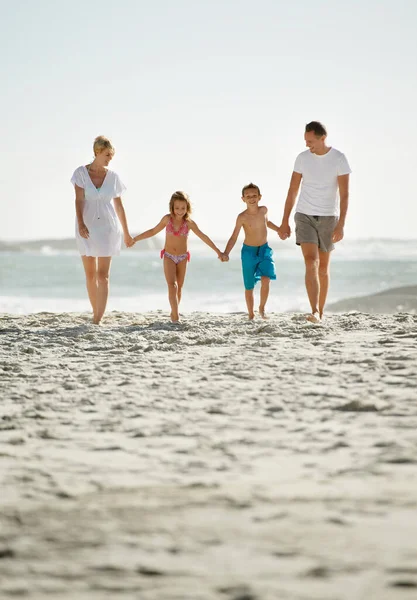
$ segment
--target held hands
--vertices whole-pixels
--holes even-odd
[[[289,238],[291,235],[291,229],[288,223],[282,223],[277,232],[281,240],[285,240]]]
[[[220,252],[218,255],[219,260],[222,262],[228,262],[229,260],[229,256],[225,253]]]
[[[125,233],[124,236],[124,242],[127,248],[128,248],[132,247],[135,243],[135,241],[134,239],[129,233]]]
[[[89,231],[84,222],[80,223],[79,223],[78,227],[80,235],[82,238],[87,239],[89,238]]]

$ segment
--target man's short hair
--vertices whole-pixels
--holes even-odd
[[[261,195],[260,189],[259,188],[256,184],[252,183],[250,183],[243,187],[242,192],[242,198],[244,195],[246,190],[253,189],[257,190],[258,194]]]
[[[327,132],[325,126],[321,123],[317,121],[313,121],[309,123],[308,123],[305,128],[305,132],[314,132],[314,134],[318,137],[327,136]]]

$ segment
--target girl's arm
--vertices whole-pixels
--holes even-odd
[[[216,252],[219,258],[223,257],[222,256],[222,253],[212,241],[209,237],[200,230],[195,222],[190,220],[188,223],[190,229],[205,243]]]
[[[224,253],[228,258],[229,254],[233,248],[238,238],[239,233],[243,223],[241,215],[240,214],[237,218],[235,227],[233,232],[232,235],[227,243]]]
[[[161,220],[158,225],[157,225],[153,228],[146,231],[141,234],[138,235],[133,238],[134,242],[140,241],[148,238],[152,237],[160,232],[164,229],[168,223],[170,216],[169,214],[164,216]]]
[[[115,197],[114,200],[114,205],[116,213],[121,223],[124,235],[125,246],[129,247],[132,246],[134,243],[133,239],[129,232],[126,216],[121,197]]]
[[[89,235],[89,231],[84,222],[83,217],[83,212],[85,200],[84,189],[75,184],[75,192],[76,196],[75,200],[76,216],[78,224],[79,233],[82,238],[88,239]]]

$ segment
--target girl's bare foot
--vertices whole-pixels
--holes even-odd
[[[309,322],[316,323],[320,323],[321,319],[319,312],[314,312],[314,313],[307,315],[306,318]]]

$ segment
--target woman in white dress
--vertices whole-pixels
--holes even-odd
[[[106,309],[109,285],[109,275],[112,257],[120,253],[123,235],[126,247],[132,246],[134,242],[129,232],[121,195],[126,188],[116,173],[107,168],[114,155],[115,151],[110,141],[101,135],[95,139],[93,147],[95,157],[91,164],[81,166],[76,169],[71,179],[75,188],[76,222],[76,242],[81,255],[85,271],[88,294],[93,311],[93,323],[99,325]]]

